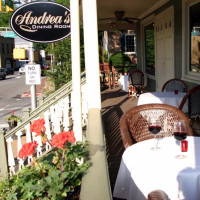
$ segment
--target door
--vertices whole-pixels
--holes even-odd
[[[156,90],[161,92],[163,84],[168,80],[174,78],[174,10],[172,5],[171,7],[170,7],[159,14],[155,16],[155,68],[156,86]]]

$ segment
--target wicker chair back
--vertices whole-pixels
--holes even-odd
[[[162,89],[163,93],[164,91],[169,92],[173,92],[174,90],[178,90],[180,92],[187,93],[187,86],[185,82],[183,80],[179,79],[172,79],[168,80],[163,86]]]
[[[144,141],[145,140],[154,138],[154,135],[149,132],[148,122],[148,118],[153,116],[157,116],[157,118],[159,118],[161,122],[161,130],[157,137],[168,137],[173,135],[173,129],[174,121],[177,120],[185,120],[187,124],[188,130],[188,134],[189,136],[193,136],[193,132],[190,126],[190,123],[188,117],[179,109],[175,107],[169,105],[163,104],[145,104],[147,105],[143,105],[137,106],[129,110],[121,117],[120,122],[120,131],[124,147],[126,148],[138,142]]]
[[[188,106],[188,112],[187,114],[190,119],[197,117],[200,117],[200,85],[198,86],[196,86],[189,90],[189,91],[185,97],[183,99],[180,105],[179,109],[181,109],[182,110],[184,105],[186,102],[187,100]]]

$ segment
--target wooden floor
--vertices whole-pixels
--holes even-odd
[[[136,99],[132,100],[128,98],[128,93],[120,89],[120,87],[115,87],[117,88],[104,90],[101,94],[102,102],[102,116],[104,125],[106,142],[108,165],[110,180],[112,193],[113,191],[115,182],[117,175],[119,169],[120,163],[124,149],[121,138],[120,134],[119,123],[120,119],[123,114],[124,113],[131,108],[137,105],[137,103],[138,99]]]

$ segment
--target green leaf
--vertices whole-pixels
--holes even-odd
[[[64,191],[61,195],[63,196],[61,197],[67,197],[67,193],[65,192]]]
[[[81,184],[81,180],[79,179],[74,180],[76,181],[71,181],[71,183],[75,186],[79,186]]]

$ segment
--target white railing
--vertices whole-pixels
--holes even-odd
[[[10,175],[15,174],[17,170],[21,170],[24,165],[30,164],[32,160],[32,156],[30,156],[25,160],[19,158],[18,155],[19,151],[24,143],[36,141],[38,143],[36,155],[37,158],[47,153],[51,148],[48,142],[46,144],[42,144],[41,137],[35,137],[35,133],[30,131],[30,125],[34,120],[44,118],[45,122],[46,133],[49,140],[51,140],[53,134],[57,134],[63,131],[73,130],[73,120],[71,102],[72,88],[72,84],[71,82],[64,86],[57,92],[56,96],[54,92],[54,94],[46,99],[43,104],[30,113],[30,117],[25,121],[14,129],[9,132],[5,134],[5,140],[7,144],[7,148],[4,152],[0,152],[1,154],[7,151],[8,171]],[[88,113],[87,107],[86,84],[86,80],[82,80],[81,88],[82,96],[82,122],[83,126],[87,126],[87,111]]]

